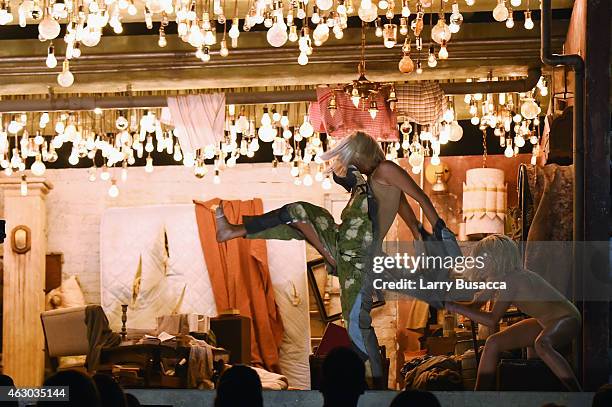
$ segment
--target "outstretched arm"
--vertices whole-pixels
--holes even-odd
[[[384,161],[377,167],[376,174],[384,183],[395,186],[410,196],[418,202],[428,220],[433,227],[438,221],[440,219],[430,199],[418,185],[414,181],[403,168],[391,161]]]
[[[415,240],[422,240],[421,235],[419,229],[419,223],[414,212],[411,207],[406,198],[402,192],[400,199],[400,203],[398,211],[400,217],[406,224],[411,231]]]
[[[446,309],[452,312],[455,312],[466,316],[476,322],[493,328],[502,317],[510,306],[511,302],[500,300],[495,302],[491,311],[483,311],[472,306],[453,302],[446,303]]]

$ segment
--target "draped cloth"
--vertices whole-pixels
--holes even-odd
[[[283,326],[278,307],[275,301],[274,292],[269,270],[266,244],[265,240],[234,239],[218,244],[215,238],[216,232],[215,214],[212,208],[220,203],[217,198],[206,202],[194,201],[200,240],[208,270],[218,313],[230,309],[238,309],[241,315],[251,318],[251,363],[272,372],[280,373],[279,358],[279,350],[283,334]],[[224,211],[229,222],[235,224],[242,223],[242,217],[263,214],[263,205],[260,199],[246,201],[224,201]]]
[[[198,149],[211,145],[216,146],[222,139],[224,135],[225,109],[225,94],[221,93],[214,94],[203,94],[169,97],[167,99],[168,108],[169,114],[162,114],[162,121],[175,127],[174,134],[178,138],[182,151],[188,153],[193,153]]]
[[[444,93],[437,82],[420,81],[396,85],[397,105],[397,115],[404,116],[409,120],[422,125],[432,125],[438,122],[443,113],[446,109],[447,105]]]
[[[324,132],[334,138],[340,139],[359,131],[363,132],[380,141],[398,141],[397,120],[395,113],[390,110],[383,94],[377,93],[371,97],[377,102],[378,112],[373,120],[367,106],[361,100],[359,108],[355,107],[349,96],[343,91],[334,92],[332,88],[326,87],[320,87],[316,89],[318,102],[310,104],[309,111],[310,119],[315,131]],[[333,116],[329,110],[329,105],[334,93],[336,98],[337,108]]]
[[[529,228],[525,253],[525,267],[539,274],[564,295],[570,296],[572,266],[573,264],[571,246],[573,223],[573,206],[572,202],[573,180],[573,166],[561,166],[554,164],[549,164],[545,166],[527,166],[528,173],[529,190],[533,203],[533,207],[529,209],[531,221]],[[554,245],[546,242],[555,242]]]

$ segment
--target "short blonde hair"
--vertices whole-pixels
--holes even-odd
[[[326,152],[322,155],[322,159],[330,162],[330,169],[338,175],[345,176],[347,168],[351,165],[363,168],[371,167],[375,167],[381,162],[385,160],[385,155],[382,149],[376,140],[365,133],[361,132],[357,132],[344,138],[330,150]]]
[[[477,242],[472,252],[472,257],[487,256],[487,262],[493,266],[493,270],[488,270],[487,274],[496,277],[501,277],[507,274],[516,272],[522,269],[522,258],[517,245],[513,240],[506,236],[501,234],[494,234],[488,236]]]

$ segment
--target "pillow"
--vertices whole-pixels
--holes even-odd
[[[61,286],[50,291],[46,296],[46,310],[83,306],[87,305],[79,283],[77,277],[73,275],[62,282]]]
[[[84,296],[77,278],[74,274],[67,279],[62,282],[61,287],[61,293],[62,301],[60,307],[65,308],[83,306],[87,305]]]

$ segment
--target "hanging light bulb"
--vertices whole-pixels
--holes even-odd
[[[239,18],[235,17],[232,21],[232,25],[229,31],[228,32],[228,36],[231,38],[232,42],[232,47],[235,48],[238,46],[238,39],[240,34],[239,27]]]
[[[451,38],[451,33],[450,29],[446,23],[444,13],[439,13],[438,23],[432,28],[431,35],[432,40],[440,45],[444,41],[448,42]]]
[[[509,140],[506,143],[506,147],[504,151],[504,153],[505,157],[510,158],[512,158],[514,155],[514,149],[512,148],[512,144],[511,139],[507,139]]]
[[[56,38],[59,36],[61,28],[59,23],[54,19],[48,10],[45,16],[38,26],[38,30],[41,37],[47,40],[51,40]]]
[[[31,170],[33,175],[36,176],[43,176],[45,172],[46,168],[41,158],[41,154],[37,154],[35,161],[31,166]]]
[[[286,43],[288,38],[287,27],[281,15],[281,17],[275,16],[273,25],[270,28],[267,33],[267,37],[268,43],[274,47],[282,47]]]
[[[399,68],[400,72],[408,74],[414,71],[415,67],[415,65],[411,58],[409,53],[404,53],[404,55],[400,61],[399,64]],[[420,66],[420,61],[417,61],[417,70]],[[422,68],[421,71],[422,73]]]
[[[55,68],[57,65],[57,60],[54,53],[54,47],[52,43],[51,43],[48,48],[48,54],[46,60],[46,66],[51,69]]]
[[[441,44],[440,52],[439,50],[438,57],[440,60],[444,60],[448,59],[448,52],[446,46],[446,41],[442,41],[444,42]]]
[[[307,52],[300,52],[300,53],[297,60],[299,65],[303,66],[307,65],[309,61],[308,56],[306,53]]]
[[[416,73],[420,75],[423,71],[422,66],[422,64],[420,60],[417,60],[416,65]]]
[[[161,28],[160,26],[159,33],[158,46],[163,48],[167,46],[167,41],[163,25]]]
[[[522,2],[521,0],[510,0],[510,4],[514,7],[515,7],[515,8],[520,6]]]
[[[307,173],[304,177],[303,181],[303,185],[306,186],[312,186],[313,182],[313,178],[310,173]]]
[[[407,0],[402,0],[402,4],[401,15],[403,18],[407,18],[410,16],[411,12],[409,6],[409,1]]]
[[[149,154],[146,159],[145,170],[145,172],[150,173],[152,173],[154,170],[153,163],[153,159],[150,154]]]
[[[373,4],[371,0],[362,0],[360,6],[358,10],[358,14],[361,20],[367,23],[374,21],[378,15],[378,11],[377,6]]]
[[[113,198],[117,198],[119,194],[119,189],[117,185],[116,184],[116,180],[113,179],[111,182],[111,186],[109,187],[108,192],[109,197]]]
[[[264,126],[270,126],[272,122],[272,120],[268,112],[268,108],[266,107],[263,108],[263,113],[261,119],[261,125]]]
[[[373,100],[371,102],[370,100],[369,108],[368,110],[372,119],[375,119],[377,115],[378,111],[377,102]]]
[[[498,2],[492,13],[493,17],[496,21],[501,22],[505,21],[508,17],[509,15],[509,11],[507,7],[506,8],[505,0],[498,0]]]
[[[310,122],[309,115],[305,114],[307,115],[304,115],[303,122],[299,129],[299,132],[302,137],[307,138],[311,137],[314,133],[314,129]]]
[[[449,28],[450,32],[454,34],[459,32],[461,25],[463,21],[463,17],[459,10],[459,7],[457,2],[455,1],[452,5],[452,12],[450,18],[450,23]]]
[[[69,67],[69,63],[68,59],[64,59],[63,65],[62,72],[58,74],[57,79],[58,84],[63,87],[70,87],[74,82],[74,77],[72,73],[70,72]]]
[[[530,10],[526,10],[525,13],[524,29],[530,30],[534,28],[534,23],[531,16],[531,12]]]
[[[23,174],[21,179],[20,186],[20,195],[23,196],[27,196],[28,194],[28,186],[26,176],[27,175]]]
[[[513,28],[515,24],[514,22],[513,15],[513,11],[510,7],[508,17],[506,20],[505,24],[508,29]]]
[[[375,36],[379,38],[380,38],[383,36],[383,32],[381,18],[377,18],[375,24]]]
[[[541,109],[538,105],[533,98],[529,97],[525,98],[520,108],[521,114],[525,119],[531,120],[537,117],[541,111]]]
[[[465,0],[466,4],[467,5],[471,7],[472,6],[475,4],[475,0]]]
[[[436,67],[437,65],[437,61],[436,57],[434,53],[434,48],[432,44],[429,49],[428,62],[428,66],[432,68]]]
[[[384,45],[385,47],[390,49],[394,47],[396,45],[397,41],[397,25],[395,24],[385,24],[384,29],[383,35],[384,37]]]
[[[319,9],[322,10],[328,10],[332,8],[334,2],[332,1],[334,0],[316,0],[316,4]]]

